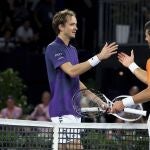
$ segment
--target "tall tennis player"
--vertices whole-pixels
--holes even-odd
[[[99,52],[99,53],[88,60],[79,64],[76,48],[70,44],[70,40],[75,38],[77,30],[77,21],[75,12],[70,10],[66,9],[56,13],[53,18],[52,25],[54,30],[56,34],[56,39],[51,43],[47,46],[45,56],[48,77],[51,93],[51,100],[49,106],[49,112],[52,122],[57,123],[80,123],[81,119],[78,115],[73,108],[72,103],[72,98],[75,92],[80,89],[86,88],[84,84],[80,81],[79,76],[89,70],[93,67],[97,65],[102,61],[117,53],[118,46],[115,42],[108,44],[107,42],[104,46]],[[80,136],[78,131],[73,131],[77,133],[74,136],[66,130],[62,130],[60,137],[59,144],[59,149],[67,150],[78,149],[83,149],[82,145],[80,142]]]
[[[126,107],[133,105],[137,103],[143,103],[150,100],[150,57],[147,61],[146,66],[146,70],[144,70],[137,65],[134,61],[134,53],[132,49],[130,56],[122,52],[118,54],[118,58],[120,63],[124,66],[128,68],[138,79],[147,85],[147,89],[146,87],[144,90],[133,96],[131,96],[122,100],[122,101],[115,102],[112,108],[111,112],[117,112],[122,110]],[[148,21],[145,25],[145,38],[150,48],[150,21]]]

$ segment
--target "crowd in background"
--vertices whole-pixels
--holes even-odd
[[[23,109],[20,105],[19,107],[18,104],[16,104],[15,98],[12,96],[8,96],[6,102],[6,107],[2,109],[1,109],[0,113],[0,117],[2,118],[13,119],[25,119],[41,121],[50,121],[50,118],[48,109],[48,105],[50,101],[50,93],[48,91],[44,91],[41,96],[41,98],[40,102],[37,106],[33,108],[32,112],[29,114],[24,114]]]
[[[54,35],[54,34],[51,27],[51,20],[53,16],[54,11],[53,8],[53,0],[38,0],[34,1],[14,0],[8,0],[4,1],[1,1],[0,4],[0,51],[9,52],[13,51],[22,52],[27,52],[25,51],[34,52],[41,52],[46,45],[53,39]]]
[[[59,10],[64,8],[64,4],[67,8],[75,10],[78,16],[79,20],[78,26],[80,26],[77,39],[78,39],[78,45],[80,45],[80,48],[83,48],[83,44],[86,49],[94,48],[92,47],[97,45],[90,41],[89,40],[86,35],[91,36],[93,39],[95,32],[96,24],[97,24],[93,18],[91,18],[97,9],[95,9],[96,4],[90,0],[86,1],[85,0],[81,1],[77,1],[73,0],[72,1],[66,0],[7,0],[5,1],[0,1],[0,51],[9,52],[23,52],[42,53],[49,42],[50,43],[54,38],[55,36],[51,26],[52,18],[55,12]],[[76,9],[76,5],[80,5],[81,10]],[[93,23],[91,26],[89,23],[89,18]],[[88,32],[82,31],[84,30],[88,30]]]

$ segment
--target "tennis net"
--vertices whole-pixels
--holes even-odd
[[[80,139],[82,146],[74,146],[73,150],[78,150],[82,147],[85,150],[143,150],[149,150],[149,142],[148,127],[146,123],[140,124],[142,123],[119,123],[121,124],[115,123],[92,123],[70,124],[55,124],[50,122],[40,121],[19,120],[7,119],[0,119],[0,150],[59,150],[66,150],[62,148],[58,148],[60,144],[57,143],[63,144],[67,143],[68,145],[74,142],[75,139]],[[69,135],[71,142],[66,141]]]

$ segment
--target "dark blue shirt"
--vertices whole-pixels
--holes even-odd
[[[77,115],[73,108],[72,103],[72,98],[74,94],[78,89],[79,91],[79,76],[73,78],[66,74],[60,67],[63,64],[67,62],[69,62],[73,65],[80,63],[78,61],[77,51],[76,48],[69,44],[68,46],[64,44],[64,43],[61,39],[57,37],[54,41],[47,46],[45,56],[47,70],[49,83],[51,91],[51,100],[49,105],[49,109],[50,117],[54,117],[59,116],[72,114],[77,116]]]

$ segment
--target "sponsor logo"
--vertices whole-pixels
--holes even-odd
[[[64,55],[62,53],[59,53],[55,54],[55,57],[58,57]]]
[[[63,59],[65,57],[59,57],[57,60]]]

